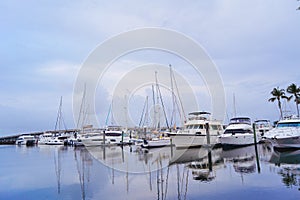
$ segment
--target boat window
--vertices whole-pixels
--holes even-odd
[[[211,125],[212,130],[219,130],[219,129],[218,125]]]
[[[276,127],[300,127],[300,123],[298,122],[289,122],[287,123],[278,123],[278,126]]]
[[[232,118],[230,121],[230,123],[242,123],[251,124],[251,122],[250,118]]]
[[[229,129],[225,130],[224,134],[233,134],[237,133],[241,134],[248,133],[252,133],[252,131],[248,129],[247,130],[243,129]]]
[[[105,133],[106,136],[120,136],[123,134],[116,132],[108,132],[110,133]]]
[[[201,127],[198,125],[194,125],[194,129],[199,129]]]
[[[192,125],[187,125],[187,129],[192,129]]]

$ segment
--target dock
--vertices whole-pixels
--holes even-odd
[[[31,135],[37,137],[42,134],[46,133],[50,133],[54,135],[59,133],[63,133],[74,134],[79,132],[81,130],[77,129],[68,129],[66,130],[52,130],[40,132],[23,133],[15,134],[13,135],[0,137],[0,145],[16,144],[15,143],[16,141],[19,136],[24,135]]]

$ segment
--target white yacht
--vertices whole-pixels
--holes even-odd
[[[54,136],[49,139],[46,143],[48,145],[64,145],[67,140],[69,137],[69,135],[60,135],[58,136]]]
[[[298,117],[290,117],[279,121],[276,126],[276,127],[266,133],[264,137],[266,140],[271,142],[275,148],[300,148],[300,118]]]
[[[160,138],[155,137],[157,138],[153,138],[150,140],[144,140],[142,144],[140,145],[144,148],[158,148],[167,146],[171,146],[171,144],[170,137],[158,137]]]
[[[34,136],[30,135],[21,135],[23,136],[19,136],[16,141],[16,144],[19,145],[28,145],[26,146],[34,145],[36,144],[36,140]]]
[[[119,126],[108,126],[106,130],[102,130],[87,132],[82,135],[81,138],[82,143],[86,146],[92,146],[107,145],[111,145],[128,144],[129,142],[129,137],[124,134],[124,133]]]
[[[274,127],[271,124],[270,120],[265,119],[262,119],[254,121],[255,126],[256,134],[259,134],[261,136],[265,136],[263,135]]]
[[[82,143],[83,145],[87,147],[90,146],[97,146],[102,145],[104,144],[103,140],[104,141],[103,133],[101,132],[88,132],[86,133],[81,135],[80,139],[78,139],[78,142]]]
[[[251,123],[251,119],[248,117],[236,117],[231,119],[229,125],[226,127],[224,132],[219,138],[220,143],[225,146],[238,146],[249,145],[254,143],[254,136],[253,129]],[[261,137],[260,137],[258,133],[257,138],[257,143],[259,141]]]
[[[53,136],[53,134],[51,133],[44,132],[44,133],[40,135],[38,141],[38,145],[45,145],[50,141]]]
[[[170,139],[171,137],[171,141],[176,147],[177,148],[184,148],[200,146],[208,146],[218,144],[218,137],[223,131],[223,127],[221,123],[221,121],[210,119],[210,113],[206,112],[191,112],[193,113],[189,113],[189,117],[187,122],[185,124],[183,129],[176,132],[173,132],[169,133]],[[206,136],[209,135],[209,137]]]

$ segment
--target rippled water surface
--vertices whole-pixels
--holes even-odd
[[[256,147],[252,146],[225,150],[221,148],[211,149],[200,148],[192,149],[179,149],[168,147],[146,151],[135,146],[115,147],[102,147],[80,148],[57,146],[38,146],[34,147],[16,146],[0,146],[0,199],[139,199],[231,199],[257,199],[300,199],[300,151],[276,152],[269,144],[260,144]]]

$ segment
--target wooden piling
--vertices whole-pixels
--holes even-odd
[[[103,132],[103,147],[105,144],[105,129]]]
[[[209,127],[209,123],[206,123],[205,125],[206,131],[207,145],[210,145],[210,138]]]

